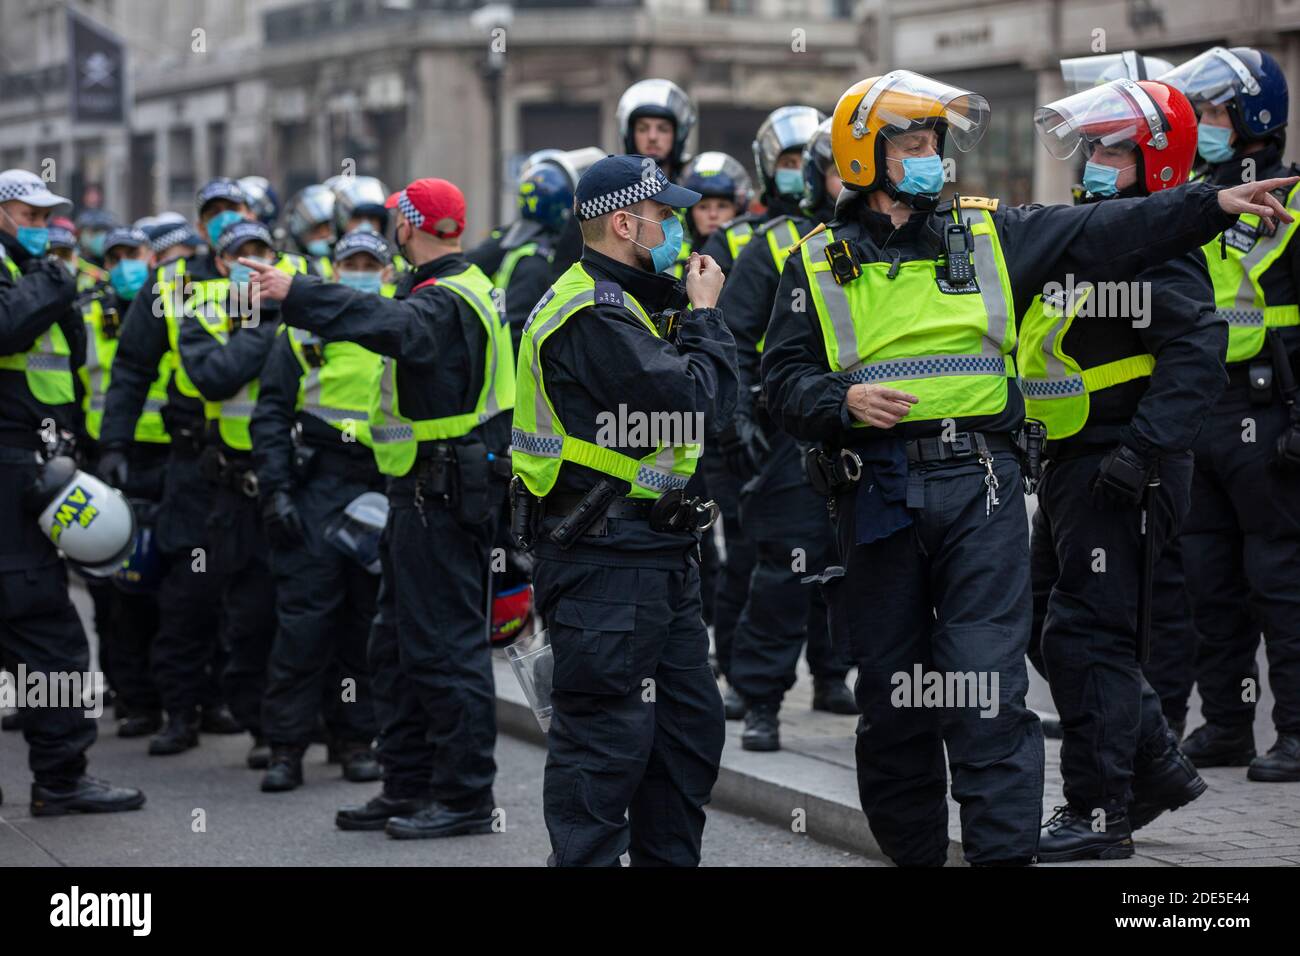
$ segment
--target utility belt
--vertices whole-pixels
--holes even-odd
[[[440,499],[456,520],[467,525],[479,525],[487,521],[500,503],[501,484],[511,475],[509,453],[498,454],[490,451],[482,442],[447,443],[435,442],[420,445],[420,456],[406,477],[413,480],[411,500],[426,527],[425,508],[432,499]]]
[[[335,446],[329,446],[295,440],[291,465],[291,472],[296,485],[303,486],[317,473],[326,473],[348,481],[376,485],[380,484],[380,474],[372,454],[366,446],[357,444],[354,451]]]
[[[229,489],[248,498],[256,498],[258,494],[258,478],[252,466],[252,457],[244,455],[227,456],[224,450],[216,445],[209,444],[200,452],[199,465],[200,473],[206,480],[221,487]]]
[[[186,455],[200,455],[205,447],[205,421],[201,418],[181,412],[173,411],[173,406],[169,404],[164,407],[162,414],[164,426],[171,439],[170,446],[173,451]]]
[[[989,462],[994,454],[1014,454],[1020,463],[1027,490],[1031,492],[1041,476],[1046,442],[1046,431],[1042,423],[1035,420],[1027,420],[1023,428],[1011,434],[972,432],[960,432],[947,439],[937,436],[908,440],[905,445],[909,465],[939,464],[950,462],[962,462],[973,458]],[[814,446],[805,453],[805,467],[810,484],[815,492],[824,497],[833,498],[853,488],[862,478],[864,467],[862,457],[852,448],[829,450]]]
[[[1240,362],[1231,363],[1226,366],[1229,379],[1228,389],[1248,395],[1250,404],[1256,406],[1266,406],[1274,404],[1278,399],[1278,391],[1279,378],[1276,374],[1277,369],[1272,357],[1265,352],[1252,359]]]
[[[539,499],[528,491],[521,478],[515,476],[510,485],[511,537],[516,547],[524,551],[531,550],[546,518],[557,517],[563,519],[545,536],[548,541],[566,551],[583,536],[602,537],[608,535],[608,518],[646,522],[652,531],[660,533],[703,533],[711,528],[721,512],[714,501],[705,501],[697,496],[687,497],[681,489],[670,490],[655,500],[630,499],[620,496],[615,485],[604,477],[585,494],[555,493]]]

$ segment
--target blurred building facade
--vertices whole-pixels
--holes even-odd
[[[266,175],[285,198],[301,186],[347,170],[378,176],[394,187],[417,175],[439,175],[461,184],[469,199],[472,236],[509,215],[510,181],[523,155],[542,147],[622,149],[613,118],[618,96],[632,81],[653,75],[674,79],[694,97],[701,118],[689,149],[725,149],[750,166],[749,143],[762,116],[780,104],[800,101],[828,110],[850,82],[899,66],[926,72],[986,94],[993,106],[992,128],[974,152],[956,157],[959,188],[1016,201],[1066,199],[1072,169],[1049,158],[1032,137],[1032,108],[1060,94],[1059,57],[1134,47],[1178,62],[1212,44],[1266,46],[1300,86],[1300,0],[594,0],[517,0],[508,4],[450,0],[73,0],[76,9],[126,40],[133,105],[128,124],[75,127],[67,118],[67,61],[64,4],[53,0],[5,0],[0,6],[0,167],[21,166],[38,171],[50,159],[65,193],[132,218],[167,207],[189,215],[195,187],[211,175]]]

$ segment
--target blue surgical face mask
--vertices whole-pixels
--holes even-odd
[[[663,273],[676,262],[683,243],[683,230],[680,220],[674,215],[662,221],[652,220],[629,213],[632,217],[648,222],[655,222],[661,226],[665,240],[653,247],[647,247],[633,240],[635,244],[650,251],[654,272]]]
[[[1233,148],[1229,143],[1233,130],[1227,127],[1214,126],[1202,123],[1198,127],[1198,142],[1197,146],[1200,156],[1210,163],[1215,164],[1224,162],[1231,158],[1234,152]]]
[[[376,234],[378,231],[370,220],[362,220],[348,231],[357,232],[362,232]]]
[[[110,281],[113,287],[123,299],[133,299],[144,285],[149,273],[149,269],[147,263],[141,260],[133,259],[122,259],[110,271]]]
[[[225,211],[216,215],[207,223],[206,230],[210,245],[215,248],[218,238],[223,230],[233,223],[241,221],[245,218],[240,213],[232,211]]]
[[[937,154],[924,157],[909,157],[901,160],[905,175],[897,187],[898,191],[913,195],[936,195],[941,191],[944,181],[944,169],[941,157]]]
[[[1086,161],[1082,183],[1085,190],[1092,195],[1106,197],[1114,196],[1118,193],[1117,178],[1122,169]],[[1127,169],[1133,167],[1123,167]]]
[[[325,239],[316,239],[306,242],[306,249],[309,254],[316,257],[324,257],[330,254],[331,248],[331,243]]]
[[[107,233],[99,232],[95,232],[85,237],[84,248],[87,253],[92,257],[96,259],[102,260],[104,255]]]
[[[343,285],[361,292],[377,294],[381,292],[382,282],[382,273],[378,271],[342,271],[337,273],[339,282]]]
[[[253,273],[253,269],[238,262],[229,265],[229,276],[230,282],[234,285],[247,285],[251,280]],[[275,264],[263,258],[262,257],[246,257],[253,261],[268,265]]]
[[[798,197],[804,195],[804,181],[802,171],[793,169],[778,169],[775,173],[775,184],[778,194],[789,197]]]
[[[33,256],[41,256],[46,253],[49,243],[49,228],[41,227],[19,226],[16,230],[15,237],[20,245]]]

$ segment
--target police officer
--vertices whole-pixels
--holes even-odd
[[[204,241],[187,221],[183,220],[179,222],[165,221],[156,222],[143,228],[150,241],[150,246],[153,254],[152,267],[156,271],[176,260],[195,256]]]
[[[206,523],[212,507],[214,489],[198,468],[205,424],[203,398],[180,361],[177,349],[184,312],[227,295],[227,280],[212,254],[169,257],[202,239],[212,251],[222,227],[251,216],[243,193],[232,179],[218,178],[206,183],[195,196],[200,238],[189,225],[157,224],[152,242],[160,261],[151,284],[133,298],[119,335],[100,434],[100,474],[120,488],[130,481],[129,450],[163,363],[172,369],[162,416],[170,441],[161,501],[155,516],[156,538],[163,566],[158,598],[160,622],[150,665],[161,698],[166,719],[163,729],[149,741],[150,755],[178,754],[199,744],[199,732],[238,733],[242,728],[219,697],[218,676],[224,666],[219,630],[222,613],[219,584],[208,571],[209,534]]]
[[[104,264],[105,244],[108,233],[120,225],[115,216],[103,209],[86,209],[76,219],[78,250],[77,265],[78,275],[77,286],[78,292],[84,292],[106,281],[108,277]]]
[[[649,157],[671,179],[676,179],[686,162],[685,144],[697,120],[696,108],[688,95],[676,84],[666,79],[655,78],[637,81],[622,94],[616,108],[616,122],[622,138],[625,153]]]
[[[335,192],[326,185],[314,183],[299,191],[289,202],[287,220],[289,233],[300,251],[308,257],[315,272],[327,278],[332,278],[332,268],[329,258],[336,237],[334,223],[334,217],[337,198]]]
[[[807,236],[786,262],[760,366],[769,415],[795,437],[822,445],[810,464],[834,499],[838,553],[845,573],[826,582],[833,637],[849,642],[858,665],[858,779],[863,808],[883,851],[902,865],[941,865],[947,851],[944,746],[962,813],[963,846],[970,863],[1028,864],[1037,849],[1044,752],[1039,721],[1024,705],[1030,613],[1027,523],[1012,433],[1024,422],[1023,401],[1014,380],[1015,315],[1053,278],[1102,270],[1121,274],[1186,252],[1245,210],[1274,211],[1263,184],[1219,192],[1204,186],[1184,186],[1141,200],[1000,210],[995,200],[969,197],[940,205],[945,141],[968,151],[984,133],[990,111],[984,97],[902,69],[857,83],[839,100],[833,118],[832,149],[845,186],[830,226]]]
[[[273,229],[279,216],[280,206],[277,193],[266,178],[261,176],[247,176],[239,178],[236,182],[245,197],[250,210],[257,219],[269,229]]]
[[[751,239],[757,226],[773,218],[798,216],[801,212],[799,205],[804,195],[804,181],[802,169],[802,152],[825,115],[811,106],[789,105],[774,110],[760,126],[752,145],[754,162],[759,181],[759,199],[765,209],[760,213],[749,213],[742,209],[736,218],[726,223],[707,240],[701,251],[715,259],[727,275],[740,251]]]
[[[798,444],[789,435],[773,429],[758,398],[763,343],[785,260],[801,235],[832,218],[834,202],[842,187],[832,158],[829,120],[822,122],[804,147],[801,177],[807,191],[807,214],[798,217],[778,216],[760,225],[735,262],[719,302],[736,342],[740,389],[731,432],[738,440],[725,446],[727,469],[740,490],[740,511],[745,533],[756,541],[757,558],[735,634],[728,679],[746,720],[741,744],[746,750],[770,751],[779,749],[779,709],[784,693],[795,684],[798,656],[806,638],[808,663],[813,675],[813,710],[856,715],[858,707],[844,681],[849,669],[847,656],[832,650],[825,603],[817,587],[802,580],[833,563],[833,542],[824,500],[808,485]]]
[[[65,198],[52,194],[40,177],[23,169],[0,171],[0,650],[6,659],[53,684],[56,675],[89,672],[89,646],[78,615],[69,598],[66,566],[23,500],[41,471],[42,453],[61,431],[75,430],[79,413],[74,398],[74,369],[84,355],[84,334],[79,317],[71,310],[77,284],[62,264],[47,257],[47,224],[51,209],[69,205]],[[24,713],[22,724],[34,780],[31,791],[31,814],[41,816],[80,812],[110,812],[137,809],[146,801],[140,790],[113,786],[86,775],[86,752],[96,739],[96,723],[83,712],[79,701],[71,706],[34,707]]]
[[[288,791],[302,784],[302,760],[323,701],[331,751],[342,764],[344,778],[357,782],[379,780],[380,770],[370,744],[376,732],[365,646],[375,612],[379,578],[324,539],[326,530],[350,502],[366,492],[382,491],[383,484],[371,448],[368,420],[372,398],[379,393],[382,357],[348,340],[324,341],[312,333],[294,327],[277,336],[261,375],[256,407],[250,424],[262,511],[276,582],[278,630],[272,647],[262,721],[271,749],[270,765],[261,787],[266,792]],[[336,281],[359,292],[392,296],[393,286],[382,285],[382,272],[392,262],[388,244],[372,230],[346,233],[333,250]]]
[[[87,345],[86,360],[79,372],[84,414],[83,454],[97,464],[105,402],[124,317],[150,277],[153,253],[148,236],[137,228],[118,228],[111,231],[104,241],[104,264],[110,280],[78,298],[76,306],[84,321]],[[151,647],[160,622],[156,595],[147,591],[127,592],[105,578],[86,581],[95,600],[95,622],[108,679],[117,692],[122,717],[117,730],[119,737],[138,737],[156,733],[161,727],[161,700],[149,672]],[[161,495],[169,441],[162,416],[171,371],[164,359],[151,385],[128,452],[127,483],[120,489],[134,501],[137,522],[145,526]]]
[[[400,300],[302,277],[290,278],[260,265],[254,301],[282,300],[286,322],[331,342],[345,339],[386,357],[378,391],[371,397],[370,434],[379,471],[388,476],[389,518],[384,534],[379,610],[368,650],[384,784],[382,792],[364,805],[340,809],[335,822],[343,830],[385,830],[395,838],[423,838],[489,831],[493,823],[495,708],[486,614],[490,551],[505,485],[509,419],[502,413],[514,405],[513,357],[508,330],[495,308],[490,280],[460,253],[466,206],[460,189],[444,179],[418,179],[387,200],[396,209],[395,238],[413,268],[411,293]]]
[[[1300,419],[1286,394],[1300,350],[1300,243],[1294,239],[1298,226],[1275,228],[1248,215],[1205,247],[1217,309],[1228,325],[1228,388],[1205,422],[1196,444],[1191,511],[1184,536],[1186,568],[1195,626],[1201,641],[1195,669],[1206,723],[1190,735],[1183,749],[1198,767],[1248,765],[1247,778],[1256,781],[1300,781],[1300,575],[1300,485],[1295,468],[1300,456]],[[1297,166],[1283,162],[1288,104],[1287,80],[1275,58],[1259,49],[1214,47],[1161,78],[1187,94],[1199,111],[1198,146],[1208,183],[1224,185],[1296,174]],[[1266,755],[1256,756],[1253,725],[1258,676],[1255,658],[1261,628],[1266,642],[1277,741]],[[1288,185],[1283,196],[1288,210],[1300,210],[1300,187]]]
[[[214,248],[216,268],[226,281],[210,283],[206,299],[182,315],[178,346],[179,363],[204,400],[206,427],[200,470],[216,487],[207,524],[211,542],[210,565],[220,587],[223,610],[223,642],[229,655],[221,675],[222,693],[236,719],[254,740],[247,762],[252,769],[265,769],[271,757],[262,727],[262,703],[269,655],[276,628],[274,579],[269,565],[249,423],[258,395],[260,373],[278,331],[279,305],[268,301],[254,309],[248,284],[253,271],[240,258],[287,272],[307,272],[302,258],[277,258],[270,231],[259,222],[237,218],[220,231]]]
[[[1047,466],[1040,482],[1030,548],[1035,630],[1029,656],[1044,665],[1063,728],[1061,764],[1066,802],[1045,825],[1039,841],[1039,861],[1127,858],[1133,854],[1132,833],[1165,811],[1177,808],[1201,795],[1207,786],[1181,752],[1140,666],[1151,643],[1156,568],[1186,515],[1190,495],[1193,437],[1225,384],[1222,361],[1227,339],[1226,327],[1215,319],[1205,256],[1199,249],[1139,273],[1124,300],[1102,298],[1110,285],[1084,273],[1073,277],[1070,290],[1052,288],[1032,301],[1021,319],[1016,360],[1028,417],[1045,425]],[[1086,203],[1156,193],[1185,183],[1195,154],[1195,114],[1185,96],[1161,82],[1121,79],[1093,87],[1038,109],[1035,119],[1039,137],[1058,160],[1087,155],[1083,178]]]
[[[704,420],[733,404],[735,387],[733,342],[715,305],[723,275],[707,257],[692,258],[685,285],[663,275],[676,259],[682,231],[675,210],[690,207],[700,194],[673,185],[659,169],[647,177],[641,156],[608,157],[593,166],[578,184],[576,207],[586,247],[582,258],[547,292],[526,329],[519,359],[519,387],[512,439],[516,530],[535,541],[534,594],[554,651],[553,694],[543,801],[554,865],[616,866],[625,851],[635,865],[698,865],[705,806],[717,774],[723,739],[722,703],[710,671],[696,555],[699,534],[712,522],[708,508],[683,494],[697,462]],[[677,421],[676,433],[647,433],[645,421]]]
[[[48,225],[49,237],[49,254],[63,263],[73,277],[79,276],[78,255],[78,244],[75,226],[70,219],[60,216],[51,218]]]

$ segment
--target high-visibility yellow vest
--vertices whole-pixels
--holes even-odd
[[[76,261],[77,270],[76,279],[76,287],[78,293],[86,292],[109,280],[109,275],[108,271],[79,256]]]
[[[87,433],[97,441],[100,437],[106,397],[111,378],[111,369],[119,342],[119,331],[123,317],[115,310],[105,313],[102,298],[96,297],[83,307],[82,313],[87,339],[86,360],[80,371],[85,393],[83,405]],[[167,387],[171,374],[171,352],[160,361],[158,376],[150,385],[142,412],[136,423],[134,437],[135,441],[159,444],[168,443],[171,439],[164,426],[161,412],[167,401]]]
[[[727,243],[728,250],[734,263],[743,249],[753,237],[754,231],[752,223],[748,221],[727,225],[723,225],[724,237]]]
[[[335,277],[335,269],[331,260],[326,256],[321,256],[314,260],[318,270],[319,275],[326,280],[333,280]]]
[[[1150,376],[1155,366],[1155,357],[1145,353],[1127,356],[1086,369],[1064,350],[1065,337],[1095,288],[1089,283],[1077,285],[1073,301],[1065,301],[1064,294],[1046,301],[1037,295],[1021,320],[1017,356],[1021,388],[1025,401],[1027,418],[1042,420],[1050,440],[1067,438],[1078,433],[1088,422],[1091,393],[1143,377]]]
[[[890,261],[861,264],[861,275],[842,286],[836,283],[824,251],[834,239],[830,228],[808,238],[799,246],[831,369],[852,383],[882,384],[914,394],[919,400],[903,421],[923,421],[997,414],[1007,406],[1009,380],[1015,377],[1014,355],[1016,339],[1010,280],[991,212],[983,208],[976,208],[971,227],[976,281],[965,291],[945,292],[940,288],[936,259],[922,259],[899,263],[893,280],[887,276],[893,265]],[[870,427],[864,422],[854,421],[854,428]],[[953,209],[953,220],[960,220],[960,210]]]
[[[0,369],[23,372],[30,392],[37,401],[47,405],[63,405],[75,401],[75,395],[71,364],[71,350],[61,328],[53,323],[25,352],[0,356]],[[0,258],[15,284],[21,280],[22,274],[17,265],[0,250]]]
[[[527,242],[508,251],[503,259],[501,264],[492,277],[493,287],[503,291],[507,289],[515,269],[522,259],[537,254],[540,247],[537,242]],[[553,254],[547,256],[548,262],[552,260]]]
[[[371,405],[379,391],[384,364],[383,357],[349,341],[323,341],[315,333],[299,328],[286,330],[291,348],[303,371],[297,402],[299,410],[328,424],[342,433],[342,440],[355,440],[368,447],[372,446],[369,421]],[[382,294],[391,297],[394,287],[388,285]]]
[[[542,353],[546,343],[571,317],[595,303],[595,282],[578,262],[569,268],[553,285],[530,318],[523,335],[518,362],[518,384],[512,431],[512,466],[532,494],[542,498],[554,487],[563,461],[579,464],[631,484],[628,498],[656,499],[668,490],[684,488],[694,472],[700,452],[700,444],[659,444],[640,460],[569,434],[559,417],[545,387]],[[645,328],[648,335],[660,336],[657,327],[643,307],[629,293],[622,292],[622,304]]]
[[[1261,283],[1262,276],[1283,254],[1300,226],[1300,183],[1288,194],[1286,206],[1296,220],[1288,225],[1279,221],[1272,237],[1262,234],[1259,217],[1253,214],[1241,214],[1237,225],[1203,247],[1214,289],[1216,313],[1228,323],[1229,337],[1226,361],[1230,363],[1246,361],[1255,357],[1263,349],[1268,328],[1300,325],[1300,303],[1268,303]]]
[[[760,231],[765,237],[776,273],[780,275],[789,256],[800,237],[797,227],[792,217],[780,216],[763,225]],[[757,343],[757,352],[761,354],[765,346],[766,330]],[[749,241],[747,237],[745,244]],[[730,244],[730,234],[728,240]]]
[[[419,442],[449,440],[467,435],[476,427],[515,405],[515,371],[513,349],[509,326],[504,322],[494,299],[492,281],[476,266],[470,264],[463,272],[437,278],[436,284],[453,292],[470,306],[483,325],[485,338],[483,386],[471,411],[432,419],[412,420],[401,413],[396,378],[399,361],[385,356],[378,389],[373,392],[370,410],[370,436],[379,470],[389,476],[404,476],[416,462]]]

